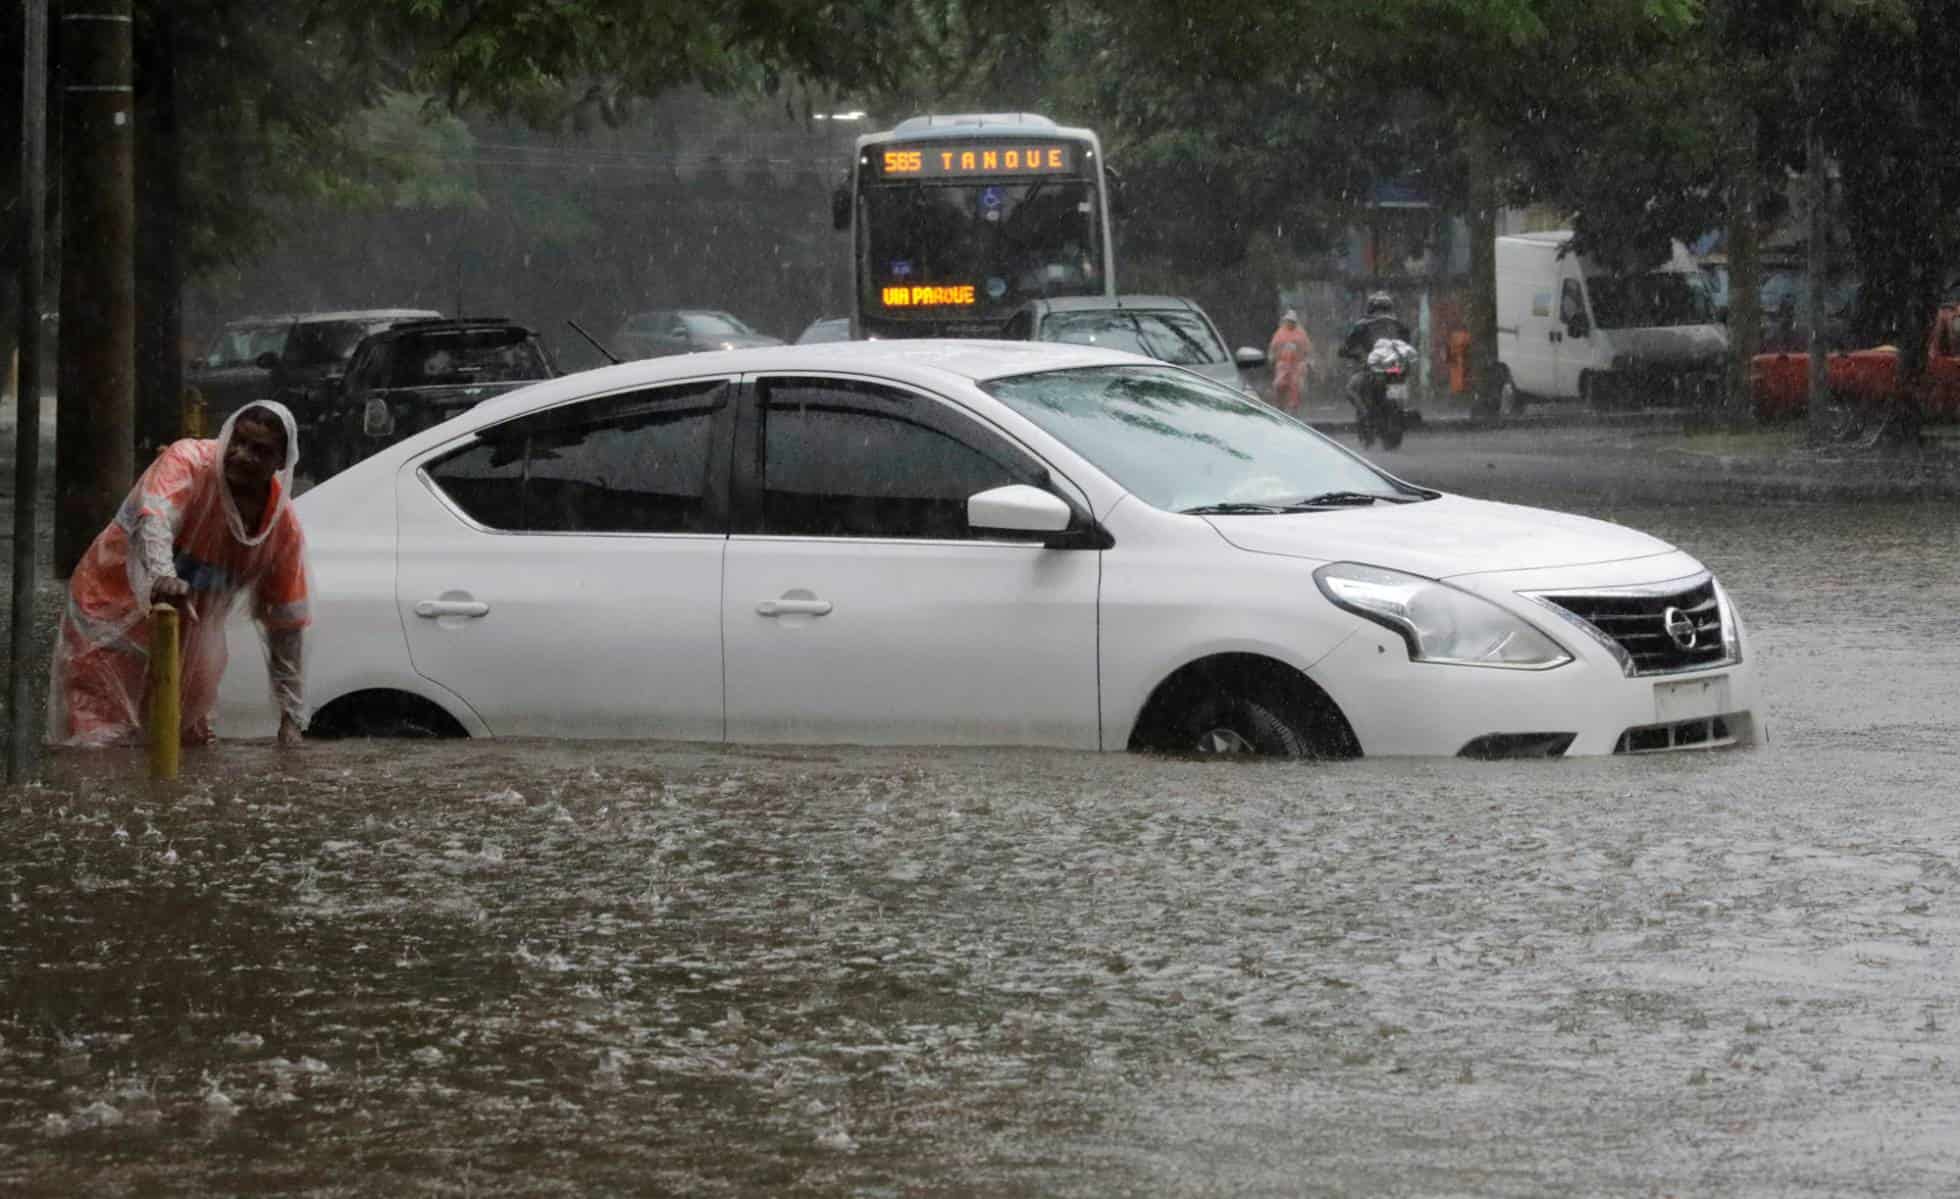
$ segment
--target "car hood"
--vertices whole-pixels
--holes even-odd
[[[1280,515],[1205,516],[1227,541],[1243,550],[1321,561],[1355,561],[1435,578],[1503,571],[1525,571],[1596,564],[1669,554],[1673,547],[1650,535],[1605,521],[1535,508],[1445,495],[1429,501]]]

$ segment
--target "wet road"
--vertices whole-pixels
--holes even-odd
[[[1391,462],[1412,478],[1491,497],[1552,503],[1656,531],[1714,564],[1746,613],[1768,696],[1769,746],[1757,752],[1526,764],[1382,760],[1333,765],[1226,764],[1020,751],[777,750],[516,743],[238,747],[190,758],[182,783],[152,791],[127,757],[64,757],[44,785],[0,795],[0,1193],[1175,1195],[1936,1194],[1960,1188],[1960,844],[1952,815],[1960,614],[1954,503],[1787,503],[1736,492],[1693,463],[1658,469],[1638,445],[1491,437],[1413,439]]]

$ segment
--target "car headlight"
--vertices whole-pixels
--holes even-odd
[[[1322,593],[1336,606],[1391,629],[1405,640],[1411,661],[1528,670],[1552,669],[1573,659],[1558,643],[1528,622],[1485,599],[1436,580],[1389,569],[1353,563],[1333,563],[1318,568],[1313,575]]]
[[[1742,658],[1742,631],[1739,615],[1730,597],[1718,580],[1713,585],[1721,616],[1724,661],[1730,663],[1740,662]]]

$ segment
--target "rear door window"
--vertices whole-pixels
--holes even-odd
[[[498,531],[550,533],[697,533],[726,531],[722,460],[716,453],[731,388],[723,379],[609,396],[522,417],[480,432],[477,442],[428,466],[427,477],[473,521]]]

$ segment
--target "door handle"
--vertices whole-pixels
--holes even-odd
[[[756,606],[758,614],[765,617],[776,617],[786,615],[806,615],[819,616],[827,614],[832,610],[832,602],[811,598],[785,598],[783,599],[763,601]]]
[[[417,616],[425,618],[437,618],[446,616],[479,617],[486,616],[491,609],[487,603],[476,601],[446,600],[424,600],[417,603],[414,610]]]

